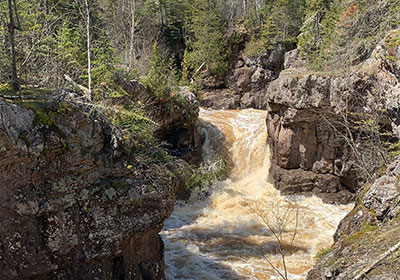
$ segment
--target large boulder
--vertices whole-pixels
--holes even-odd
[[[164,279],[163,243],[158,234],[164,221],[173,210],[176,188],[174,176],[164,167],[148,160],[145,164],[136,162],[124,153],[120,145],[122,139],[115,128],[98,112],[91,107],[82,111],[81,106],[60,97],[57,101],[36,100],[15,102],[0,99],[0,279],[7,279],[135,279]]]

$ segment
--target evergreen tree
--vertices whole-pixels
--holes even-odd
[[[227,39],[224,35],[226,30],[226,24],[222,16],[221,10],[219,8],[216,0],[197,0],[192,3],[189,15],[187,19],[187,25],[190,32],[186,42],[187,46],[185,57],[185,64],[184,66],[188,72],[197,70],[203,65],[207,69],[209,74],[214,75],[223,74],[228,70],[230,53],[227,44]]]
[[[176,86],[177,82],[173,65],[171,62],[163,58],[156,43],[155,42],[152,48],[152,53],[148,69],[146,75],[141,78],[141,82],[144,84],[147,89],[153,96],[158,98],[164,100],[169,97],[172,89]]]
[[[331,6],[332,0],[306,0],[306,18],[301,28],[301,33],[299,37],[299,47],[302,56],[309,60],[311,60],[319,55],[323,42],[324,35],[332,28],[332,24],[334,23],[334,19],[331,17],[327,20],[323,21]]]
[[[252,31],[252,39],[246,49],[246,54],[252,56],[274,48],[279,44],[286,45],[294,45],[297,41],[297,37],[300,31],[299,29],[304,18],[305,0],[280,0],[272,1],[265,1],[265,6],[258,12],[259,16],[255,17],[256,12],[250,13],[251,16],[247,22],[247,27]],[[258,27],[258,20],[260,20],[260,23]]]

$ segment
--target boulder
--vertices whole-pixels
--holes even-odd
[[[300,58],[299,53],[300,55],[300,51],[299,49],[295,49],[291,51],[290,51],[285,54],[284,61],[284,67],[285,69],[292,68],[299,68],[304,67],[306,66],[306,62]]]

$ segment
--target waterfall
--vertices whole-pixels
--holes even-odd
[[[217,279],[279,279],[278,274],[272,268],[269,262],[273,263],[278,269],[283,270],[281,255],[277,252],[278,244],[276,238],[260,218],[263,214],[273,225],[278,224],[281,218],[285,217],[285,230],[281,233],[283,242],[287,249],[286,264],[290,279],[304,279],[307,272],[315,262],[314,257],[319,250],[330,246],[333,241],[332,237],[340,221],[351,209],[353,205],[341,206],[325,204],[319,198],[298,196],[284,197],[273,186],[269,178],[270,155],[267,143],[266,112],[259,110],[214,111],[201,109],[200,117],[206,138],[203,147],[203,156],[205,161],[210,160],[218,154],[225,153],[234,164],[230,177],[222,182],[218,182],[207,199],[200,199],[195,190],[188,203],[178,203],[172,215],[165,223],[162,235],[166,245],[166,276],[167,280],[180,279],[212,280]],[[299,211],[298,219],[293,218],[294,204]],[[291,243],[294,232],[296,232],[294,241]]]

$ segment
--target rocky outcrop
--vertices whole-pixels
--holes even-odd
[[[149,94],[143,85],[135,81],[120,80],[118,83],[129,95],[129,99],[146,104],[146,111],[151,119],[157,124],[155,135],[158,139],[167,143],[165,147],[172,155],[183,159],[190,163],[197,164],[201,162],[201,157],[200,128],[198,121],[199,107],[199,102],[194,94],[190,91],[188,87],[181,87],[177,92],[173,92],[169,100],[157,100]]]
[[[120,145],[122,140],[117,131],[101,114],[90,108],[86,111],[64,96],[60,96],[56,101],[43,101],[39,100],[12,102],[0,99],[0,279],[111,279],[164,279],[163,243],[158,234],[164,221],[173,210],[176,187],[174,176],[164,167],[150,160],[139,162],[125,154]]]
[[[260,101],[264,99],[259,97],[263,92],[263,88],[271,81],[277,77],[276,73],[257,64],[253,65],[253,61],[249,61],[250,65],[245,63],[245,62],[237,64],[237,68],[233,69],[232,75],[228,79],[229,88],[210,89],[206,89],[202,91],[201,105],[202,107],[211,108],[216,110],[225,109],[232,109],[259,108]]]
[[[200,103],[202,107],[215,109],[216,110],[224,110],[235,109],[240,107],[240,94],[235,94],[232,90],[228,89],[215,89],[213,90],[204,90],[202,93],[202,97]]]
[[[336,88],[338,84],[329,77],[321,77],[314,75],[308,75],[304,77],[288,76],[281,75],[279,79],[271,83],[268,89],[268,108],[267,125],[270,145],[272,153],[272,163],[271,174],[275,179],[277,188],[288,194],[299,193],[315,193],[319,195],[325,193],[333,194],[338,193],[344,194],[346,189],[352,191],[356,183],[356,174],[351,170],[352,166],[346,164],[349,156],[349,152],[342,141],[338,141],[337,137],[328,122],[324,122],[322,112],[335,112],[335,107],[340,105],[340,99],[335,97],[343,93],[342,88]],[[325,198],[335,202],[335,197],[340,198],[340,202],[345,203],[350,201],[352,197],[347,191],[347,195],[321,195]],[[351,81],[346,81],[348,87],[350,89],[352,85]],[[357,83],[358,78],[354,77],[353,85]]]
[[[218,110],[221,109],[241,109],[250,108],[265,109],[265,90],[266,85],[278,77],[279,73],[283,68],[285,57],[285,51],[293,48],[293,46],[284,46],[279,44],[272,51],[266,51],[262,54],[252,57],[246,57],[243,53],[243,49],[236,52],[236,56],[233,62],[234,67],[226,79],[225,86],[218,84],[218,87],[203,86],[204,89],[201,100],[201,106]],[[208,82],[207,85],[211,84]]]
[[[265,99],[264,103],[268,111],[267,124],[272,157],[271,173],[275,180],[275,185],[285,193],[315,193],[328,202],[338,202],[345,203],[350,201],[359,187],[357,161],[355,152],[356,146],[346,130],[348,111],[353,115],[364,115],[371,116],[381,127],[395,132],[399,130],[399,109],[398,99],[400,92],[399,84],[400,78],[397,60],[387,60],[388,53],[398,54],[398,50],[391,50],[386,38],[376,49],[369,60],[353,68],[348,75],[329,73],[308,72],[306,68],[288,68],[281,72],[278,79],[270,83],[265,92]],[[302,62],[295,58],[297,53],[288,53],[286,61],[287,66],[301,66]],[[374,116],[374,112],[380,112],[379,117]],[[348,135],[348,139],[339,136]],[[381,108],[387,108],[384,113]]]
[[[400,160],[398,159],[388,166],[385,174],[379,178],[371,185],[366,185],[358,197],[355,208],[342,220],[335,235],[335,243],[332,248],[326,251],[327,253],[308,274],[307,280],[340,280],[365,279],[378,280],[382,279],[389,280],[397,279],[400,272],[399,250],[400,234],[399,228],[400,224],[399,220],[400,214],[400,183],[399,179],[400,173]]]

